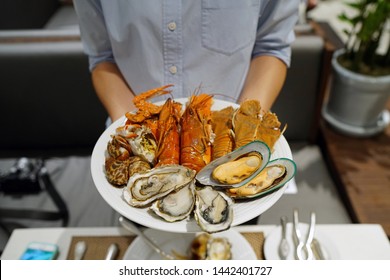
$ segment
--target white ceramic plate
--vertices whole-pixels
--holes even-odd
[[[152,229],[146,229],[144,232],[147,236],[154,240],[156,244],[166,252],[172,254],[172,250],[181,255],[186,256],[191,243],[197,234],[193,233],[172,233],[160,231]],[[238,232],[232,228],[231,230],[213,234],[214,237],[223,237],[228,239],[232,246],[231,250],[232,252],[232,260],[256,260],[257,258],[253,249],[246,239]],[[161,256],[148,246],[141,237],[137,237],[131,244],[126,251],[123,258],[125,260],[156,260],[161,259]]]
[[[264,246],[264,255],[266,260],[280,260],[280,257],[278,253],[278,249],[282,236],[282,231],[281,226],[277,226],[265,239]],[[325,259],[330,260],[335,260],[339,259],[339,255],[337,249],[327,237],[326,235],[322,234],[320,230],[315,230],[314,238],[317,239],[321,246]],[[286,260],[295,260],[294,250],[293,231],[293,227],[292,223],[287,223],[286,234],[287,240],[290,247],[290,252]],[[299,227],[304,238],[306,238],[307,233],[310,225],[304,223],[300,223]]]
[[[192,217],[188,219],[179,222],[169,223],[149,213],[148,209],[135,208],[128,205],[122,198],[122,189],[114,187],[107,181],[105,174],[104,167],[106,147],[111,135],[115,134],[115,129],[124,124],[127,117],[123,116],[108,127],[99,138],[93,150],[91,158],[91,172],[94,183],[97,189],[105,201],[115,210],[123,216],[146,227],[153,228],[165,231],[176,232],[201,232],[200,228]],[[278,190],[264,197],[251,201],[240,202],[233,205],[233,212],[234,218],[231,226],[238,225],[257,217],[276,203],[283,194],[288,184]],[[271,156],[270,160],[281,158],[287,158],[292,159],[292,155],[291,150],[284,136],[281,136],[274,146],[274,151]],[[230,102],[218,100],[214,100],[212,110],[219,110],[229,106],[238,107],[238,105]],[[184,98],[174,100],[185,104],[188,99]]]

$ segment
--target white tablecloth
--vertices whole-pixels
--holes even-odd
[[[390,260],[390,242],[383,229],[380,225],[372,224],[340,224],[336,225],[317,225],[316,230],[317,233],[327,237],[327,241],[332,243],[332,247],[337,248],[337,258],[344,260],[361,260],[368,259],[380,260],[378,259]],[[2,260],[15,260],[19,258],[30,241],[56,243],[59,247],[59,251],[58,259],[66,259],[72,236],[102,236],[129,235],[129,233],[120,227],[104,227],[100,228],[47,228],[25,229],[18,229],[13,232],[5,248],[1,257]],[[255,225],[253,226],[239,226],[234,228],[241,232],[247,232],[260,231],[264,233],[266,239],[273,231],[280,230],[275,225]]]

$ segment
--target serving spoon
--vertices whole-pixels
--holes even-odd
[[[163,250],[151,239],[146,235],[135,225],[130,221],[121,216],[119,219],[120,224],[127,230],[141,237],[145,242],[147,244],[155,251],[159,254],[165,259],[173,260],[177,259],[175,257],[167,253]]]

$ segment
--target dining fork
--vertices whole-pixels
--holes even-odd
[[[299,224],[298,211],[297,209],[294,209],[293,214],[293,230],[294,236],[293,234],[295,245],[296,243],[295,253],[298,260],[302,260],[305,259],[303,255],[304,242],[303,241],[301,232],[299,228]]]
[[[311,212],[311,218],[308,235],[305,244],[305,246],[307,254],[307,260],[311,260],[314,259],[313,251],[311,245],[313,241],[314,237],[315,230],[316,216],[314,212]]]

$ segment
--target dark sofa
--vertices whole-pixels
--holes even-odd
[[[83,52],[76,16],[73,7],[69,5],[61,5],[59,1],[34,1],[35,9],[40,11],[39,4],[47,8],[47,4],[53,8],[49,16],[45,14],[45,23],[40,28],[36,28],[38,20],[31,20],[31,29],[24,25],[22,29],[16,29],[0,30],[0,110],[2,133],[0,140],[0,156],[19,156],[32,153],[52,155],[82,153],[90,153],[95,142],[105,127],[104,123],[107,116],[92,87],[87,58]]]

